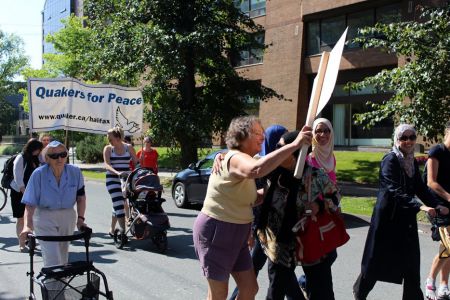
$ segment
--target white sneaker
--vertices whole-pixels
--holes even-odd
[[[426,282],[425,291],[425,295],[426,299],[431,300],[437,300],[436,292],[436,288],[433,280],[429,278],[428,278]]]
[[[448,286],[444,285],[441,285],[438,290],[437,297],[438,300],[446,300],[450,299],[450,292]]]

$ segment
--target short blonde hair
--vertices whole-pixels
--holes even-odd
[[[255,123],[261,124],[260,119],[255,116],[251,115],[249,116],[243,116],[234,118],[231,122],[227,131],[225,141],[226,139],[226,144],[229,149],[240,149],[242,142],[250,136],[252,128]]]

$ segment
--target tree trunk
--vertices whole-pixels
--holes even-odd
[[[179,89],[181,96],[181,106],[188,115],[192,112],[195,104],[195,67],[194,58],[195,52],[192,46],[190,46],[185,48],[182,54],[182,59],[185,68],[183,76],[179,81]],[[181,132],[179,139],[181,150],[181,161],[182,167],[187,167],[189,164],[198,160],[197,152],[198,140],[199,140],[197,132]],[[191,33],[194,29],[194,1],[190,1],[187,5],[185,14],[182,23],[184,28],[187,33]],[[194,126],[196,129],[198,126]]]
[[[197,151],[197,146],[191,139],[187,138],[181,138],[180,140],[181,156],[181,164],[182,168],[186,168],[189,164],[194,162],[194,163],[198,160]]]

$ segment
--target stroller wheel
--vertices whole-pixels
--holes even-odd
[[[162,232],[152,237],[152,240],[156,247],[158,252],[161,253],[167,252],[166,251],[168,247],[167,232]]]
[[[128,240],[128,239],[125,233],[121,233],[120,229],[116,229],[114,232],[114,243],[117,249],[122,249],[124,245],[125,245]]]

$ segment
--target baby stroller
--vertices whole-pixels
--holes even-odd
[[[150,169],[144,168],[137,168],[127,176],[122,188],[126,198],[129,200],[129,223],[128,228],[125,233],[121,233],[119,228],[114,231],[114,241],[117,248],[121,249],[128,240],[127,235],[129,233],[134,237],[139,240],[150,238],[157,248],[158,252],[163,253],[167,250],[168,243],[167,238],[167,230],[170,226],[169,220],[167,215],[162,208],[162,204],[166,200],[160,197],[163,189],[158,176]]]
[[[36,236],[32,234],[28,234],[28,241],[30,261],[30,271],[26,273],[30,278],[30,294],[28,299],[33,300],[37,298],[34,292],[34,283],[38,284],[41,288],[42,300],[89,300],[98,299],[100,295],[110,300],[113,300],[113,293],[109,290],[106,275],[94,267],[92,262],[89,257],[89,243],[92,231],[89,227],[83,227],[81,233],[68,236]],[[44,241],[56,242],[77,240],[84,239],[86,251],[86,261],[77,261],[71,262],[65,265],[60,265],[42,268],[38,275],[35,277],[33,260],[36,247],[36,239]],[[100,288],[100,281],[103,281],[103,289]]]

